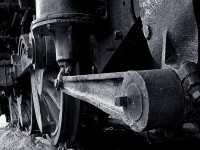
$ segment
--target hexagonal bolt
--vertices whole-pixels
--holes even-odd
[[[127,104],[127,96],[118,96],[120,97],[116,97],[115,100],[115,106],[119,106],[118,107],[122,106],[126,106]]]
[[[115,37],[115,40],[122,40],[124,36],[122,31],[115,31],[114,33]]]

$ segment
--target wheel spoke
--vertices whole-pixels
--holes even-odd
[[[37,121],[41,132],[47,134],[49,138],[54,145],[57,145],[62,142],[71,141],[75,140],[77,129],[78,128],[79,116],[80,102],[69,96],[68,96],[60,91],[55,89],[52,80],[56,78],[57,72],[53,72],[48,70],[45,70],[43,77],[39,76],[38,77],[38,73],[33,73],[32,82],[32,86],[34,90],[33,92],[34,106],[36,114]],[[38,90],[38,88],[34,85],[38,82],[41,82],[40,87],[42,87],[43,88]]]

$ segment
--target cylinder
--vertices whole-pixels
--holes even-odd
[[[36,0],[36,19],[39,19],[47,17],[50,15],[61,14],[77,13],[78,11],[75,4],[77,3],[76,0],[75,1],[71,0],[58,0],[54,1],[50,0]]]
[[[54,1],[50,0],[36,0],[36,19],[39,19],[47,17],[54,15],[58,15],[58,14],[62,15],[64,14],[68,15],[73,14],[79,14],[96,15],[100,15],[98,11],[97,12],[97,8],[105,4],[105,0],[102,1],[98,0],[77,0],[58,0]]]
[[[180,81],[177,75],[173,70],[169,69],[161,69],[157,70],[152,70],[135,72],[131,72],[127,73],[124,79],[122,87],[127,97],[127,101],[126,106],[123,107],[125,115],[124,122],[130,126],[135,132],[140,132],[144,130],[160,128],[164,127],[173,126],[180,124],[183,120],[185,104],[184,99],[184,94],[182,86]]]
[[[97,18],[101,18],[101,16],[105,15],[106,9],[106,0],[70,0],[36,0],[36,18],[37,19],[32,22],[32,30],[34,34],[45,35],[45,36],[52,35],[55,43],[56,51],[56,60],[57,62],[61,61],[65,60],[64,61],[73,59],[74,48],[73,47],[73,43],[76,43],[76,39],[80,37],[78,37],[74,36],[71,30],[72,28],[78,24],[87,24],[91,23]],[[87,35],[83,38],[90,38]],[[72,39],[73,36],[73,41]]]
[[[106,14],[107,9],[107,5],[106,0],[77,0],[53,0],[55,1],[49,0],[36,0],[36,20],[33,21],[33,24],[32,29],[36,32],[44,34],[48,34],[48,29],[47,25],[51,25],[54,28],[62,26],[62,27],[72,23],[93,23],[95,19],[103,18]]]

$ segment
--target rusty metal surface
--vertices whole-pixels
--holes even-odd
[[[149,104],[149,108],[148,121],[147,128],[151,128],[151,124],[152,125],[157,128],[161,126],[166,126],[164,127],[171,126],[169,125],[175,126],[184,122],[184,111],[185,107],[184,94],[182,86],[180,80],[177,76],[177,75],[173,70],[169,69],[159,69],[154,71],[148,70],[150,71],[139,72],[140,74],[143,78],[146,84],[147,92],[148,90]]]
[[[148,45],[151,53],[156,63],[160,67],[162,67],[162,57],[164,57],[165,62],[163,63],[169,64],[176,67],[180,66],[181,62],[188,61],[197,62],[198,58],[198,34],[197,25],[194,13],[193,0],[172,0],[168,1],[164,0],[139,0],[140,10],[140,15],[142,20],[143,26],[143,31],[147,38]],[[167,35],[162,33],[167,29]],[[165,56],[162,56],[162,51],[165,51]]]
[[[62,14],[64,17],[64,14],[68,15],[75,14],[86,14],[93,15],[104,16],[106,12],[106,0],[98,0],[94,1],[92,0],[88,0],[83,2],[80,0],[68,0],[62,1],[64,0],[59,0],[55,1],[47,0],[39,1],[41,0],[36,0],[36,17],[37,19],[46,18],[51,18],[51,16],[56,15]],[[99,8],[99,12],[98,10]]]
[[[79,24],[78,30],[79,34],[84,34],[84,35],[89,34],[90,47],[86,48],[92,53],[87,55],[92,55],[92,62],[89,63],[94,65],[99,73],[101,72],[111,57],[115,52],[118,48],[121,51],[125,50],[132,51],[132,47],[128,49],[126,42],[130,35],[128,37],[127,35],[132,26],[135,22],[131,8],[131,3],[129,0],[123,1],[118,0],[116,1],[110,1],[108,2],[104,1],[98,2],[98,1],[90,3],[90,1],[84,2],[85,3],[79,11],[79,1],[64,1],[63,7],[56,8],[61,1],[51,1],[53,2],[45,1],[44,2],[38,1],[38,5],[37,8],[39,13],[33,23],[32,29],[34,33],[48,35],[53,32],[54,39],[59,47],[64,47],[64,42],[61,43],[61,40],[58,40],[61,35],[57,36],[58,38],[55,37],[55,34],[59,28],[62,28],[62,35],[65,32],[72,32],[66,29],[71,25]],[[103,9],[103,12],[106,17],[99,21],[94,20],[94,24],[87,24],[85,28],[84,25],[87,21],[83,20],[92,20],[87,15],[87,13],[81,13],[87,3],[91,4],[96,3]],[[76,42],[76,38],[72,38],[72,42],[77,44],[72,46],[76,49],[77,45],[82,45],[81,42],[77,43]],[[62,55],[61,59],[71,58],[71,52],[64,55]],[[71,37],[70,36],[74,36],[74,34],[70,35],[69,37],[63,35],[61,39],[67,39],[64,41],[69,41]],[[105,2],[107,10],[105,13],[104,11]],[[60,54],[63,54],[63,50],[59,50],[57,53],[60,51]],[[87,37],[83,37],[83,35],[81,37],[85,38],[82,42],[84,42]],[[119,47],[123,40],[124,40],[123,45]],[[66,47],[65,49],[69,49],[70,45]],[[64,5],[69,3],[74,5]],[[82,32],[81,29],[86,31],[88,32]],[[78,57],[81,57],[80,51]],[[76,8],[74,7],[76,3]],[[133,41],[132,39],[129,43]],[[49,7],[54,6],[56,7]]]
[[[55,1],[48,1],[50,0],[41,1],[37,0],[36,3],[36,20],[33,21],[33,24],[32,29],[39,34],[42,32],[44,35],[49,34],[48,29],[50,24],[53,28],[55,28],[59,26],[66,27],[71,24],[87,24],[94,23],[94,20],[105,19],[107,16],[107,1],[105,0],[101,1],[99,0],[95,1],[89,0],[83,2],[79,0],[74,1],[70,0],[62,1],[63,0]]]
[[[79,99],[87,102],[102,110],[113,117],[117,119],[121,119],[131,128],[136,132],[140,132],[146,129],[151,129],[160,127],[171,126],[181,123],[184,114],[183,112],[185,107],[183,90],[180,81],[175,72],[169,69],[160,70],[142,71],[136,72],[132,71],[115,73],[103,74],[88,75],[63,77],[63,91],[67,94]]]
[[[19,121],[22,127],[27,126],[34,127],[37,120],[40,132],[47,135],[53,144],[58,146],[62,142],[75,140],[80,121],[84,127],[92,127],[93,123],[84,124],[88,120],[81,122],[80,118],[86,116],[100,126],[106,121],[107,116],[119,120],[112,124],[120,124],[122,120],[125,127],[137,132],[156,128],[173,127],[185,122],[199,120],[199,111],[198,102],[200,98],[200,80],[197,67],[198,55],[198,15],[195,0],[84,0],[36,0],[36,13],[33,8],[34,0],[7,0],[0,4],[1,19],[0,28],[0,41],[1,49],[0,60],[8,59],[11,54],[11,61],[0,61],[0,87],[13,85],[15,92],[15,96],[19,96],[30,80],[33,95],[29,94],[29,101],[32,100],[32,108],[28,102],[29,113],[21,97],[17,98],[17,104],[15,99],[9,99],[10,103],[11,120],[15,125]],[[82,115],[79,119],[81,105],[80,100],[85,101],[87,110],[81,110]],[[194,62],[194,66],[190,65],[179,68],[182,63],[187,61]],[[59,68],[64,69],[64,75],[76,75],[62,77]],[[56,77],[58,81],[54,89],[53,81]],[[97,108],[106,115],[99,116]],[[113,72],[108,74],[94,74],[103,72]],[[139,71],[120,72],[118,71],[139,70]],[[24,77],[30,73],[31,79]],[[17,52],[18,37],[20,37]],[[92,75],[77,75],[95,73]],[[162,68],[157,70],[154,68]]]
[[[115,97],[121,94],[120,88],[122,83],[123,75],[123,73],[115,73],[107,75],[108,74],[93,75],[89,76],[85,75],[81,76],[65,77],[64,82],[64,91],[68,94],[70,95],[74,95],[76,98],[84,100],[108,113],[112,115],[117,118],[121,118],[121,115],[123,115],[122,110],[122,108],[115,106]]]
[[[56,59],[57,61],[71,59],[73,58],[73,52],[72,35],[72,28],[64,29],[66,28],[60,29],[62,28],[59,28],[55,30],[54,34],[53,38],[54,37],[56,52]]]
[[[31,75],[31,82],[32,88],[34,109],[35,111],[36,117],[40,132],[47,135],[52,144],[58,146],[60,142],[61,143],[66,141],[66,140],[70,141],[74,141],[74,140],[76,136],[76,132],[78,128],[79,114],[80,101],[77,101],[73,98],[62,93],[54,88],[54,79],[56,78],[57,72],[50,69],[48,70],[37,70],[32,72]]]
[[[122,1],[121,0],[117,0],[113,1],[109,1],[108,6],[108,19],[105,20],[96,24],[93,28],[90,40],[91,40],[91,48],[94,66],[95,64],[98,73],[101,73],[105,67],[105,65],[107,67],[104,72],[111,72],[110,70],[114,68],[112,64],[111,63],[112,67],[110,67],[109,61],[112,57],[113,55],[117,55],[117,59],[115,56],[114,58],[114,62],[112,61],[110,62],[115,64],[124,60],[121,60],[124,51],[125,54],[128,50],[128,52],[133,52],[127,54],[125,60],[129,60],[130,61],[124,63],[123,66],[130,65],[127,63],[132,63],[131,59],[127,59],[127,57],[133,55],[137,55],[137,49],[140,46],[135,46],[136,38],[139,42],[140,40],[140,34],[137,29],[133,26],[136,22],[133,16],[133,13],[131,8],[131,4],[130,0],[126,0]],[[120,38],[116,37],[118,36],[117,32],[118,33],[122,34]],[[123,69],[119,70],[115,69],[115,73],[116,71],[120,71]],[[132,26],[134,29],[135,33],[133,33]],[[131,47],[130,44],[131,44],[135,45]],[[136,54],[132,54],[132,53],[136,52]],[[108,68],[106,65],[108,65],[109,69],[106,69]],[[126,71],[128,70],[124,70],[122,71]],[[138,33],[135,35],[133,34]],[[137,58],[140,56],[136,57]]]

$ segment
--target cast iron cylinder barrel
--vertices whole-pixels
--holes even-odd
[[[99,19],[105,18],[105,17],[107,13],[107,5],[106,0],[77,0],[36,0],[36,20],[33,21],[33,24],[32,29],[37,32],[41,34],[41,33],[44,34],[48,33],[48,29],[47,25],[51,25],[51,27],[55,28],[58,26],[66,27],[66,25],[76,23],[86,23],[91,24],[89,23],[94,23],[94,20]],[[38,30],[39,27],[39,32]]]
[[[36,0],[36,19],[39,19],[47,17],[51,15],[66,14],[70,15],[71,14],[88,14],[93,15],[98,14],[97,10],[96,10],[98,6],[98,0],[77,0],[53,0],[55,1],[49,0]]]
[[[73,43],[76,43],[76,37],[72,34],[70,29],[76,24],[88,24],[93,23],[95,19],[104,17],[106,13],[106,0],[71,0],[36,0],[36,18],[37,19],[32,22],[32,30],[35,34],[44,35],[52,35],[55,43],[56,51],[56,60],[59,61],[65,61],[71,59],[73,59],[73,54],[74,50],[73,47]],[[72,41],[72,36],[74,37]],[[84,37],[87,38],[89,37]]]

